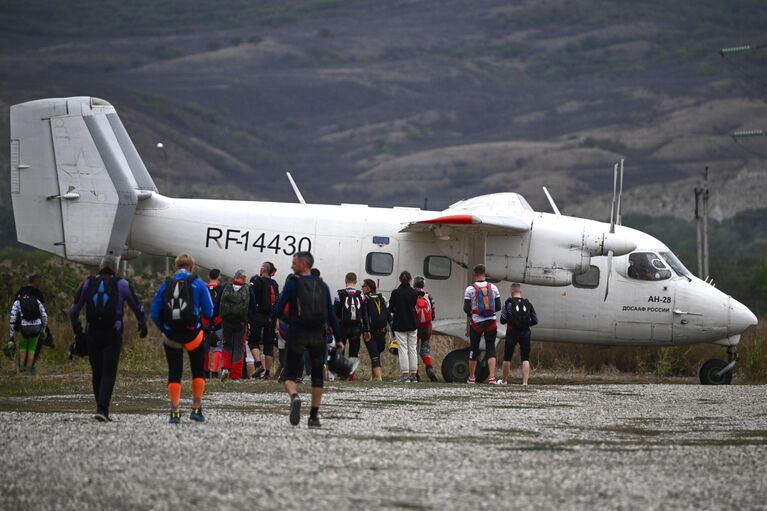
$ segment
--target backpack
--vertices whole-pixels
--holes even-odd
[[[239,290],[234,290],[234,284],[227,284],[223,290],[220,303],[220,314],[223,321],[227,323],[242,323],[247,321],[248,317],[250,297],[250,292],[248,284],[242,284]]]
[[[39,307],[39,301],[34,297],[28,294],[26,294],[19,297],[21,318],[26,321],[31,321],[40,320],[41,318]]]
[[[356,290],[350,294],[347,290],[339,290],[338,294],[341,307],[341,324],[348,325],[358,324],[362,321],[361,312],[362,302],[361,291]]]
[[[321,279],[317,278],[306,279],[299,277],[297,280],[297,298],[296,300],[297,308],[295,317],[298,324],[304,327],[312,329],[321,328],[324,322],[327,321],[327,309],[324,285]]]
[[[192,284],[196,278],[194,275],[188,275],[185,279],[178,280],[167,278],[163,298],[164,307],[163,312],[163,323],[171,327],[171,334],[181,335],[194,333],[197,329],[198,319],[194,304],[194,289]]]
[[[214,286],[208,285],[208,288],[210,295],[212,303],[214,303],[215,304],[221,291],[221,285],[216,285]]]
[[[512,299],[510,303],[507,304],[507,313],[509,318],[509,322],[514,330],[526,330],[530,328],[531,318],[530,306],[527,300],[519,298],[520,299]]]
[[[415,306],[417,318],[417,324],[418,328],[428,328],[432,321],[432,313],[431,304],[429,298],[424,294],[419,293]]]
[[[89,277],[88,282],[88,294],[86,300],[86,319],[88,324],[100,329],[113,328],[115,323],[119,318],[117,313],[118,292],[118,282],[120,278],[109,274]]]
[[[492,318],[495,314],[495,298],[494,293],[489,283],[484,286],[480,286],[475,283],[472,285],[475,291],[477,305],[476,314],[484,318]]]
[[[383,296],[376,294],[369,294],[367,297],[370,326],[371,330],[381,330],[386,328],[388,324],[388,311],[385,299]]]
[[[256,292],[256,296],[259,312],[270,316],[278,297],[277,284],[273,279],[261,277],[260,276],[253,280],[254,288]],[[257,282],[260,289],[256,289]]]

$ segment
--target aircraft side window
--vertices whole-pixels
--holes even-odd
[[[391,275],[393,271],[393,258],[392,254],[380,252],[372,252],[367,254],[365,268],[366,266],[366,272],[370,275],[377,275],[384,276]]]
[[[636,252],[629,255],[629,264],[627,272],[628,277],[634,279],[648,281],[664,280],[671,277],[671,272],[660,257],[656,254],[651,252]]]
[[[424,261],[424,274],[426,278],[438,280],[445,280],[449,278],[451,274],[451,261],[449,258],[442,256],[427,256]]]
[[[585,273],[575,275],[573,282],[574,287],[591,289],[599,287],[600,271],[597,266],[591,265]]]

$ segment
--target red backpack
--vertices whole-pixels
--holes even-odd
[[[432,321],[432,311],[429,299],[424,295],[419,294],[415,306],[417,317],[417,324],[418,328],[426,328],[430,326]]]

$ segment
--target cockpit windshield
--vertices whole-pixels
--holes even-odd
[[[650,281],[669,279],[673,275],[656,253],[650,252],[635,252],[629,255],[629,264],[627,272],[628,277],[632,279]]]
[[[676,256],[671,252],[659,252],[659,254],[674,271],[676,273],[680,276],[687,277],[687,278],[691,277],[691,274]]]

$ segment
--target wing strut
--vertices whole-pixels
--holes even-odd
[[[542,186],[543,190],[552,208],[552,209],[557,216],[561,216],[561,214],[552,197],[549,192],[545,186]]]
[[[302,204],[306,204],[306,202],[293,178],[292,177],[291,173],[288,171],[286,174],[295,193],[299,202]]]

